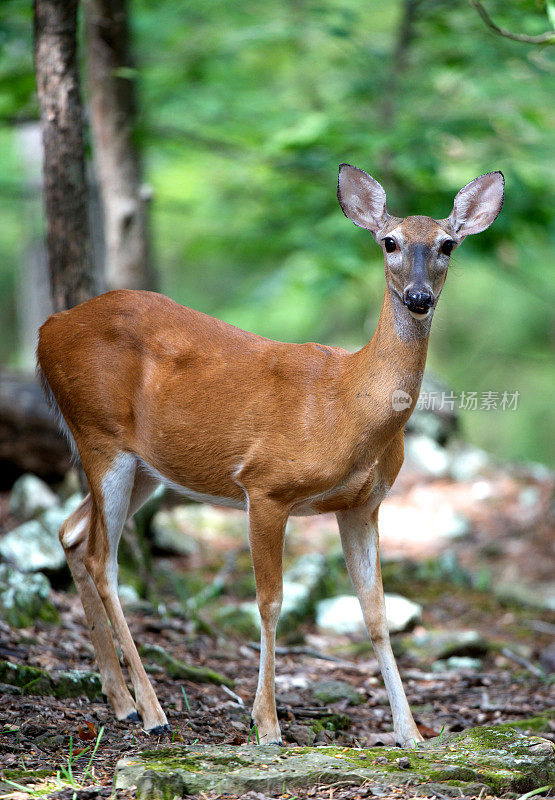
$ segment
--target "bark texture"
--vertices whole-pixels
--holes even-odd
[[[26,472],[31,472],[49,481],[60,480],[71,466],[70,451],[64,438],[59,431],[56,420],[49,408],[39,383],[34,375],[17,373],[6,370],[0,370],[0,489],[4,490],[9,487],[18,476]]]
[[[143,187],[140,156],[134,140],[136,117],[135,74],[130,53],[127,0],[85,0],[87,58],[90,96],[91,126],[95,149],[95,158],[104,210],[104,228],[106,249],[105,278],[109,288],[155,288],[151,266],[148,217],[148,194]]]
[[[63,310],[84,301],[96,293],[88,211],[88,195],[85,165],[82,109],[76,51],[76,29],[78,0],[34,0],[34,51],[44,150],[44,185],[46,212],[47,246],[52,295],[55,311]]]

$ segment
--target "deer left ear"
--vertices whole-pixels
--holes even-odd
[[[337,197],[344,214],[358,226],[367,229],[375,235],[385,224],[388,218],[386,207],[386,194],[379,182],[362,170],[348,164],[341,164],[339,168]]]
[[[461,189],[455,197],[453,210],[448,218],[454,230],[460,237],[481,232],[488,228],[497,217],[502,208],[504,196],[504,177],[501,171],[494,171],[478,177]]]

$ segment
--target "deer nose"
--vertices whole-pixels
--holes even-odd
[[[403,300],[405,304],[409,309],[411,311],[418,314],[423,314],[427,313],[434,303],[434,297],[431,291],[425,290],[417,290],[413,288],[407,288],[404,293]]]

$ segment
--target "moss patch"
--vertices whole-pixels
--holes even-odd
[[[538,737],[526,737],[508,726],[493,728],[479,728],[442,739],[430,740],[414,750],[404,751],[399,748],[374,748],[364,749],[329,747],[316,748],[306,747],[280,748],[276,746],[178,746],[149,751],[119,762],[116,769],[115,786],[121,789],[137,784],[139,800],[149,800],[208,791],[237,794],[249,791],[283,791],[284,785],[289,789],[349,780],[361,784],[368,780],[379,786],[402,786],[408,782],[427,790],[432,784],[442,787],[442,793],[452,794],[455,788],[483,787],[497,794],[509,791],[525,792],[550,784],[555,778],[554,745]],[[408,758],[409,768],[402,768],[398,762],[401,757]]]
[[[157,645],[143,645],[139,650],[140,655],[164,668],[167,673],[173,678],[180,680],[190,680],[197,683],[210,683],[218,685],[234,686],[234,681],[211,669],[195,667],[175,658],[161,647]]]
[[[94,672],[75,670],[51,673],[36,667],[19,665],[0,659],[0,683],[4,683],[21,688],[23,694],[36,695],[51,695],[58,698],[76,697],[85,694],[91,701],[100,698],[102,693],[100,676]]]

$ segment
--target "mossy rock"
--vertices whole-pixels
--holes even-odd
[[[319,681],[312,684],[310,691],[314,698],[325,705],[333,704],[343,701],[347,701],[349,705],[360,705],[364,700],[354,687],[344,681],[334,680],[328,680],[326,681]]]
[[[0,660],[0,683],[20,687],[23,694],[44,696],[49,695],[59,698],[66,698],[84,695],[93,700],[100,698],[102,693],[101,680],[98,673],[78,670],[65,671],[50,673],[40,668],[15,664],[11,662]]]
[[[59,616],[56,609],[49,599],[50,591],[50,581],[41,573],[24,573],[7,564],[0,564],[0,617],[13,627],[20,628],[27,627],[33,624],[39,619],[43,621],[55,623],[59,621]]]
[[[17,784],[24,787],[28,784],[36,784],[55,775],[54,769],[40,769],[30,770],[19,768],[8,768],[4,769],[0,777],[0,792],[11,795],[17,787],[12,784]]]
[[[364,749],[329,747],[293,747],[284,749],[275,745],[259,746],[178,746],[149,751],[118,761],[115,777],[115,789],[137,786],[137,800],[170,800],[174,797],[213,791],[221,793],[239,794],[250,791],[269,793],[347,781],[359,784],[369,781],[376,786],[404,786],[410,782],[412,791],[424,794],[437,793],[456,796],[483,789],[491,793],[526,792],[550,785],[555,779],[555,757],[553,744],[538,737],[526,737],[508,726],[493,728],[478,728],[440,739],[430,740],[414,750],[405,751],[399,748],[377,748]],[[398,764],[403,755],[408,759],[409,766]]]
[[[177,680],[188,680],[198,683],[209,683],[217,685],[225,685],[230,687],[234,685],[233,680],[209,668],[196,667],[174,657],[158,645],[145,644],[139,648],[139,653],[143,658],[156,664],[163,668],[169,676]]]

